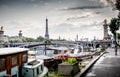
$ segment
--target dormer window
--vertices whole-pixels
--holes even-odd
[[[18,64],[18,57],[19,56],[15,55],[13,56],[12,57],[12,66],[14,66]]]
[[[5,69],[5,58],[0,58],[0,71]]]
[[[27,53],[24,53],[22,57],[23,64],[25,62],[27,62]]]

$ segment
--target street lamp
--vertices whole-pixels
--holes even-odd
[[[47,40],[45,40],[45,44],[44,42],[45,46],[44,52],[46,56],[46,48]]]
[[[46,53],[47,45],[50,44],[50,40],[45,40],[44,44],[45,46],[44,52],[46,56]]]

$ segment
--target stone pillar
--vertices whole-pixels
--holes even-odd
[[[105,18],[103,27],[104,29],[104,35],[103,39],[106,40],[108,39],[108,27],[107,20]]]
[[[0,47],[3,47],[4,41],[4,35],[3,26],[1,26],[0,29]]]
[[[19,42],[23,42],[22,39],[23,38],[22,35],[22,30],[20,30],[18,34],[18,38]]]

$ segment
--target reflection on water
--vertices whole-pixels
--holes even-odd
[[[45,55],[45,49],[43,48],[38,48],[36,49],[37,53],[35,54],[40,55]],[[46,50],[46,56],[52,57],[54,52],[54,50]]]

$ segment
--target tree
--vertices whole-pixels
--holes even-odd
[[[35,40],[36,39],[27,37],[23,39],[23,42],[35,42]]]
[[[114,41],[115,45],[115,55],[117,55],[117,48],[116,35],[116,31],[119,30],[119,18],[114,18],[112,19],[111,20],[111,21],[109,25],[110,30],[111,32],[114,36],[115,42]]]
[[[110,23],[109,25],[110,29],[110,30],[114,35],[118,29],[119,30],[118,18],[113,18]]]
[[[120,0],[116,0],[116,5],[115,3],[116,9],[120,11]]]
[[[117,36],[119,40],[120,38],[120,33],[117,33]]]
[[[18,43],[20,41],[18,40],[14,39],[16,40],[11,40],[8,42],[13,43]]]
[[[41,36],[37,37],[36,41],[38,42],[46,40],[45,39],[45,38]]]

